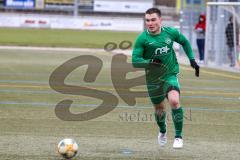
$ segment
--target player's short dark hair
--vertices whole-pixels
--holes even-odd
[[[152,14],[156,13],[159,17],[161,17],[161,13],[160,9],[156,8],[150,8],[144,13],[147,14]]]

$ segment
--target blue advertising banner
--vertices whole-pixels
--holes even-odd
[[[25,9],[27,8],[31,9],[29,8],[35,8],[35,6],[34,1],[36,0],[6,0],[5,5],[6,7],[21,8]]]
[[[200,4],[204,3],[206,1],[203,2],[203,0],[186,0],[187,4]]]

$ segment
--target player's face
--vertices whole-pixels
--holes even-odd
[[[154,14],[146,14],[145,17],[145,23],[147,28],[149,32],[153,34],[157,34],[161,32],[160,31],[162,21],[161,17],[158,16],[157,13],[152,13]]]

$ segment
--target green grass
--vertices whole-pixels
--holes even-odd
[[[188,66],[181,65],[180,84],[181,82],[181,101],[182,105],[185,109],[184,140],[184,148],[181,150],[173,150],[172,146],[174,131],[169,109],[167,122],[168,126],[168,136],[169,142],[165,148],[159,149],[156,139],[158,133],[158,129],[152,116],[153,110],[151,103],[147,97],[137,99],[137,105],[133,107],[129,106],[118,97],[119,101],[117,108],[105,115],[89,121],[81,121],[71,122],[63,121],[57,118],[54,111],[55,105],[63,99],[72,99],[74,102],[71,111],[74,113],[81,113],[95,109],[94,105],[98,105],[102,102],[96,99],[77,95],[65,95],[54,91],[50,88],[48,83],[51,73],[59,66],[68,60],[75,57],[83,55],[94,55],[100,58],[103,62],[103,68],[94,83],[87,83],[83,81],[86,67],[81,67],[72,72],[69,76],[66,82],[74,85],[89,86],[97,89],[106,91],[118,96],[116,92],[112,86],[110,64],[113,55],[105,52],[100,53],[72,52],[68,51],[62,52],[58,51],[18,50],[0,50],[0,129],[0,159],[7,159],[16,160],[20,159],[29,160],[56,160],[61,158],[56,153],[56,146],[59,141],[66,137],[73,137],[79,143],[79,153],[75,160],[106,159],[131,159],[135,160],[140,159],[172,159],[177,160],[182,159],[186,160],[197,159],[238,159],[240,142],[239,136],[240,132],[240,127],[239,122],[240,118],[240,92],[239,73],[233,73],[205,68],[201,70],[201,76],[198,78],[194,77],[194,71]],[[138,74],[132,72],[127,75],[132,78]],[[143,85],[138,89],[147,90]],[[125,154],[124,150],[131,151]],[[127,67],[124,64],[121,68]]]
[[[60,47],[68,47],[91,48],[103,48],[104,44],[108,42],[113,42],[118,43],[124,40],[130,40],[132,43],[138,34],[139,33],[131,32],[122,32],[100,31],[102,32],[96,31],[71,30],[62,30],[40,29],[27,29],[5,28],[0,28],[0,45],[7,45],[30,46],[37,46]]]

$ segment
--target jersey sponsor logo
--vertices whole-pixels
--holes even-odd
[[[155,50],[155,55],[158,55],[167,54],[170,49],[170,48],[167,47],[169,46],[164,46],[166,47],[158,48]]]

